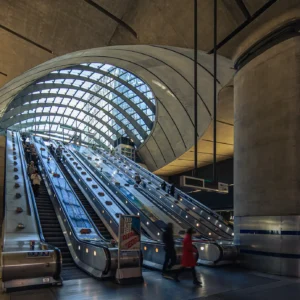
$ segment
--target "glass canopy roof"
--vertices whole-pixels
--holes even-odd
[[[108,147],[112,147],[114,140],[122,136],[129,137],[138,146],[146,139],[152,129],[155,118],[155,101],[154,96],[147,84],[133,74],[123,69],[108,64],[94,63],[90,63],[69,67],[61,70],[55,71],[40,79],[22,91],[12,102],[7,111],[14,127],[19,129],[38,133],[67,141],[75,136],[79,136],[82,142],[88,144],[96,144]]]

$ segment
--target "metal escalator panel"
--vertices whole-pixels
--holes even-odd
[[[219,230],[215,226],[211,226],[211,224],[202,220],[198,220],[189,214],[188,210],[181,209],[178,205],[178,201],[175,203],[171,201],[170,197],[164,195],[166,199],[162,199],[163,196],[157,193],[157,189],[149,184],[148,186],[144,187],[140,185],[135,188],[133,192],[137,194],[137,198],[143,199],[143,203],[147,199],[148,202],[152,203],[153,210],[158,208],[164,215],[169,217],[172,222],[177,225],[181,225],[181,234],[185,232],[189,227],[194,227],[198,235],[199,238],[213,239],[219,239],[223,236],[216,232]],[[122,168],[118,165],[115,165],[113,161],[112,164],[108,163],[102,163],[102,166],[107,165],[112,167],[110,173],[115,174],[113,180],[129,182],[132,179],[126,174],[127,170],[126,168]],[[111,176],[108,171],[106,172],[103,170],[102,174],[107,174],[107,176]],[[95,156],[91,154],[91,158],[94,158]],[[118,172],[115,169],[117,168]]]
[[[77,158],[72,155],[65,149],[62,153],[62,159],[61,164],[62,164],[67,175],[71,178],[75,185],[77,189],[81,191],[90,205],[94,212],[103,223],[110,233],[115,240],[118,240],[119,220],[119,216],[124,213],[107,192],[107,191],[102,188],[92,174],[87,170],[85,165],[80,163]]]
[[[180,218],[186,222],[198,232],[208,239],[213,239],[217,240],[226,239],[233,239],[227,232],[223,230],[225,225],[217,221],[212,222],[213,217],[210,214],[209,216],[198,214],[195,206],[190,207],[185,205],[186,201],[181,198],[177,199],[166,193],[161,190],[159,185],[157,186],[153,183],[156,181],[151,179],[151,181],[148,181],[149,190],[151,186],[151,192],[148,191],[148,188],[140,189],[143,194],[147,194],[147,197],[152,198],[154,201],[157,200],[167,209],[171,211]],[[134,175],[136,174],[131,167],[126,164],[125,165],[114,159],[112,157],[106,156],[111,162],[127,176]],[[147,174],[145,175],[146,170],[143,170],[143,175],[149,178]]]
[[[77,185],[67,169],[57,156],[55,156],[55,158],[60,168],[64,174],[66,178],[70,184],[81,202],[82,203],[93,222],[96,226],[103,237],[107,240],[112,240],[112,237],[102,221],[96,213],[85,196]]]
[[[43,235],[35,204],[30,181],[27,175],[27,168],[24,156],[24,152],[19,133],[8,130],[6,138],[6,159],[5,182],[5,212],[3,225],[2,246],[1,258],[2,264],[2,279],[4,291],[13,290],[20,288],[59,284],[63,283],[60,276],[61,270],[61,252],[51,244],[47,244]]]
[[[123,207],[128,208],[131,212],[140,216],[143,229],[148,233],[151,238],[156,240],[160,240],[162,235],[162,230],[165,226],[164,222],[154,216],[150,210],[145,211],[144,209],[140,209],[141,203],[138,205],[138,200],[133,195],[125,193],[124,192],[125,187],[114,180],[110,173],[104,172],[100,172],[97,168],[93,161],[88,159],[80,153],[71,151],[70,152],[82,162],[82,165],[84,165],[91,170],[97,179],[100,185],[103,186],[105,185],[107,190],[110,189],[111,193],[115,195],[114,199],[120,203]]]
[[[79,279],[89,277],[86,273],[79,269],[74,262],[63,233],[58,220],[53,206],[44,182],[42,181],[39,191],[39,195],[35,198],[37,207],[44,236],[46,241],[50,243],[60,249],[62,256],[63,267],[62,268],[62,276],[63,280]]]
[[[136,206],[120,193],[119,186],[118,184],[114,184],[113,180],[105,180],[105,176],[103,176],[103,173],[96,169],[96,167],[90,161],[85,159],[81,154],[77,152],[73,149],[68,152],[72,155],[67,158],[74,158],[74,162],[78,163],[78,165],[86,170],[95,177],[97,177],[99,185],[109,186],[110,194],[118,195],[113,199],[118,199],[119,203],[122,203],[128,208],[137,214],[139,214],[141,219],[143,228],[143,232],[150,232],[147,230],[151,229],[149,237],[142,235],[142,241],[143,264],[148,267],[161,269],[164,259],[164,244],[160,241],[161,235],[161,231],[151,221],[151,220],[144,215],[142,211],[137,210]],[[177,263],[180,264],[181,253],[182,249],[181,245],[176,245]],[[150,238],[151,235],[153,239]]]
[[[226,231],[220,229],[220,227],[224,228],[223,223],[215,219],[210,214],[207,219],[203,216],[198,216],[198,222],[194,215],[193,215],[196,228],[198,223],[202,231],[205,227],[205,234],[210,240],[197,239],[193,242],[198,251],[199,255],[199,262],[203,264],[213,265],[216,264],[230,263],[236,258],[238,253],[237,249],[233,244],[232,239],[226,240],[220,239]],[[165,195],[159,196],[155,195],[156,191],[160,190],[160,186],[155,186],[152,182],[150,191],[149,193],[147,188],[143,190],[147,193],[149,197],[153,196],[156,200],[160,199],[160,205],[168,203],[171,207],[176,205],[178,206],[179,201],[169,195]],[[119,159],[117,163],[125,168],[118,168],[126,177],[126,173],[131,170],[131,166],[125,163],[124,165]],[[178,213],[184,216],[189,218],[190,216],[189,210],[193,212],[195,210],[178,207],[179,211]],[[106,155],[105,158],[106,160],[110,160],[111,163],[115,165],[115,162],[111,160],[113,158]],[[216,241],[210,237],[212,237],[219,239]],[[88,150],[92,153],[94,151]],[[134,172],[132,175],[136,174]]]
[[[102,179],[113,183],[117,186],[119,194],[128,199],[128,203],[129,202],[134,205],[146,216],[154,223],[158,225],[159,227],[164,228],[168,222],[172,222],[173,217],[166,215],[164,211],[163,211],[146,198],[145,198],[140,194],[137,191],[134,187],[134,181],[131,180],[131,178],[127,178],[120,173],[119,174],[112,165],[107,162],[102,162],[101,164],[103,169],[100,176]],[[86,163],[95,170],[95,173],[99,172],[97,165],[97,161],[100,158],[93,154],[91,155],[84,151],[82,152],[77,152]],[[174,224],[176,225],[175,231],[182,231],[182,227],[179,225],[180,221]]]
[[[176,188],[175,191],[176,200],[180,200],[180,205],[185,209],[191,209],[192,213],[198,215],[199,218],[204,218],[205,221],[217,226],[219,231],[224,233],[227,239],[232,239],[233,233],[232,229],[225,223],[222,217],[209,208],[198,201],[194,199],[180,190]],[[124,162],[129,165],[129,170],[130,168],[132,172],[136,172],[141,174],[155,185],[163,195],[164,194],[162,190],[160,190],[160,184],[164,181],[154,174],[150,172],[126,157],[122,155],[117,154],[118,160]],[[106,157],[107,157],[107,153],[103,153]]]
[[[72,257],[76,265],[91,275],[97,278],[109,277],[114,276],[117,266],[117,249],[108,242],[104,240],[100,233],[93,223],[79,199],[66,179],[63,173],[50,153],[41,138],[34,136],[33,139],[40,162],[42,175],[46,185],[56,215],[62,229],[63,234]]]

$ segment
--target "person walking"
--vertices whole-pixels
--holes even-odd
[[[22,140],[25,145],[26,142],[26,135],[24,134],[22,134]]]
[[[171,269],[176,263],[177,256],[176,255],[174,240],[173,233],[173,225],[172,223],[168,223],[166,229],[163,234],[163,239],[165,254],[165,258],[162,271],[162,275],[166,277],[167,269]]]
[[[29,163],[30,160],[31,162],[31,149],[29,145],[27,145],[25,151],[25,155],[27,163]]]
[[[27,171],[30,178],[31,176],[31,175],[35,173],[36,169],[36,168],[33,161],[32,160],[28,166],[28,170]]]
[[[38,158],[35,148],[32,148],[32,153],[31,151],[32,156],[32,160],[36,166],[38,163]]]
[[[53,145],[54,144],[50,144],[50,145],[49,149],[51,154],[54,155],[55,151],[55,149]]]
[[[136,184],[139,185],[141,183],[141,179],[139,175],[137,174],[135,177]]]
[[[178,281],[179,280],[178,278],[181,273],[187,269],[190,269],[192,273],[193,279],[193,283],[196,285],[200,286],[201,284],[197,277],[196,268],[195,270],[196,263],[196,259],[195,255],[197,252],[192,243],[192,240],[193,228],[189,228],[187,231],[183,241],[183,250],[181,262],[181,266],[182,266],[180,270],[176,275],[175,279]]]
[[[31,179],[33,184],[33,187],[34,195],[37,196],[39,195],[39,189],[41,181],[42,180],[39,174],[38,173],[37,169],[34,174],[31,175]]]
[[[175,186],[173,182],[171,186],[170,185],[170,190],[169,191],[170,195],[174,197],[175,193]]]

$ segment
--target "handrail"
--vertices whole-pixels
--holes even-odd
[[[88,184],[85,183],[85,182],[80,175],[79,175],[81,178],[81,182],[86,186],[86,190],[87,188],[91,194],[92,193],[94,198],[97,197],[94,193],[93,191]],[[114,231],[117,237],[118,234],[118,225],[114,220],[114,226],[111,226],[113,233]],[[104,217],[106,220],[109,225],[109,223],[110,217],[109,219],[105,218],[108,214],[108,212],[107,208],[102,205],[102,209],[106,211],[107,213]],[[69,163],[71,162],[66,162],[66,164],[69,168],[73,168],[73,166]],[[104,237],[103,237],[101,233],[100,233],[103,240],[107,242],[110,242]],[[79,189],[80,189],[79,183],[78,185]],[[95,182],[98,182],[95,180],[94,178]],[[74,179],[73,180],[76,182]],[[113,228],[114,227],[116,228]],[[98,228],[97,229],[98,231]]]
[[[91,219],[89,215],[86,211],[81,202],[82,201],[79,201],[77,196],[75,192],[71,186],[68,181],[65,177],[62,171],[55,160],[50,152],[48,152],[48,155],[52,157],[52,158],[56,163],[56,168],[59,169],[65,181],[67,182],[70,189],[73,193],[77,199],[78,204],[79,204],[85,213],[86,216],[90,223],[91,225],[92,223],[93,228],[99,237],[100,237],[106,242],[107,242],[102,236],[98,229],[96,227],[94,223]],[[65,207],[63,205],[59,205],[61,206],[65,216],[69,223],[72,230],[76,239],[77,240],[84,243],[88,243],[84,241],[79,239],[74,231],[72,224],[71,220],[70,222],[69,214],[65,211]],[[57,193],[55,189],[53,187],[53,193],[55,194],[56,200],[57,198],[60,202],[60,197]],[[45,162],[41,159],[42,164],[44,165],[44,169],[46,169],[44,163]],[[39,151],[37,151],[37,152],[40,158],[41,155]],[[43,146],[46,147],[42,139],[40,140],[43,142]],[[101,246],[104,247],[106,247],[106,245],[103,245],[101,242]],[[46,175],[50,178],[50,177],[47,171]],[[35,143],[36,143],[35,139],[34,142]],[[91,242],[92,241],[88,242],[91,243]]]
[[[59,196],[54,188],[49,174],[45,169],[46,168],[41,168],[41,172],[44,177],[44,181],[47,183],[53,194],[52,198],[53,197],[57,199],[58,206],[63,209],[60,210],[62,219],[67,223],[65,223],[66,230],[70,230],[72,232],[72,236],[74,240],[74,243],[78,244],[82,246],[86,245],[87,246],[93,246],[97,247],[102,248],[106,256],[106,263],[105,268],[103,271],[103,275],[107,274],[111,265],[111,257],[109,247],[102,242],[94,241],[91,240],[87,241],[83,239],[79,239],[77,235],[74,231],[74,229],[71,222],[70,222],[68,213],[65,210],[61,202],[60,196]],[[72,257],[75,263],[78,267],[83,269],[89,274],[93,276],[92,271],[89,271],[90,269],[93,270],[93,267],[87,263],[85,259],[80,258],[76,252],[78,248],[75,248],[73,242],[67,246],[75,251],[76,258],[85,265],[87,266],[87,268],[80,265],[76,262],[75,258],[71,252]],[[41,155],[39,151],[37,151],[39,159]],[[45,163],[41,158],[41,162],[44,166]],[[38,144],[34,141],[36,146]]]
[[[160,231],[162,230],[153,222],[150,219],[145,213],[138,208],[137,208],[135,204],[130,201],[126,196],[121,193],[119,193],[118,197],[120,198],[124,198],[125,201],[129,201],[127,202],[131,204],[129,205],[136,210],[135,211],[139,213],[140,215],[140,217],[142,217],[148,220],[149,221],[151,221],[152,226],[156,229],[155,232]],[[76,150],[73,152],[74,151],[69,151],[76,157],[78,157],[87,163],[88,163],[88,161],[81,153]],[[101,184],[100,180],[96,176],[98,180],[97,180],[104,190],[109,194],[111,198],[115,199],[113,195],[109,192],[105,185]],[[102,174],[103,177],[107,182],[108,180],[104,174]],[[116,189],[115,185],[111,187],[114,189]],[[92,168],[93,169],[94,169],[93,165]],[[97,174],[95,173],[95,175],[99,175]],[[121,200],[121,201],[125,202],[122,200]],[[97,170],[96,172],[98,172]]]
[[[204,237],[210,240],[214,237],[211,236],[212,233],[226,240],[228,234],[225,231],[222,235],[215,230],[216,225],[211,223],[202,216],[198,216],[202,218],[201,227],[199,227],[198,220],[192,214],[187,220],[185,215],[190,213],[182,209],[178,210],[177,205],[172,208],[168,213],[173,214],[171,218],[176,217],[180,220],[181,223],[188,224],[188,226],[193,226],[195,230],[201,234]],[[157,189],[158,188],[154,188],[152,192],[148,192],[148,188],[144,190],[138,187],[139,192],[150,201],[158,203],[156,199],[159,197]],[[161,199],[161,204],[165,209],[169,210],[169,207],[165,205],[170,201],[169,197],[164,196],[160,196]],[[122,170],[121,166],[112,161],[112,163],[117,169]],[[124,175],[128,177],[127,171],[123,169]],[[162,201],[164,199],[166,201]]]
[[[31,200],[33,199],[30,199],[30,191],[28,183],[28,176],[26,172],[26,165],[24,162],[25,153],[24,152],[23,146],[20,145],[20,138],[18,133],[16,131],[15,133],[15,139],[17,139],[19,151],[21,164],[22,165],[21,169],[22,168],[23,179],[25,186],[26,197],[27,203],[27,209],[28,215],[31,215],[32,209]]]
[[[106,207],[103,206],[103,209],[108,213],[106,214],[105,214],[104,218],[106,219],[106,216],[110,214],[109,213]],[[89,186],[85,184],[85,181],[82,181],[87,187],[92,194],[94,194],[94,192],[90,188]],[[102,236],[98,229],[99,228],[96,228],[100,235],[104,241],[109,242],[109,241]],[[50,141],[56,146],[57,148],[57,144],[56,141]],[[74,166],[72,166],[66,159],[66,161],[70,166],[70,168],[74,168]],[[99,182],[98,181],[94,178],[95,182]],[[73,188],[71,187],[73,192],[76,193],[73,190]],[[118,235],[118,232],[114,233],[117,235]],[[94,224],[94,223],[91,219],[92,224]],[[108,222],[109,224],[109,220],[106,220]],[[54,156],[51,153],[52,157]],[[73,178],[71,174],[70,174],[72,178]],[[94,195],[94,197],[98,197],[96,196]],[[80,174],[79,176],[81,177]],[[91,176],[93,177],[95,176]],[[89,218],[89,215],[88,216]],[[118,226],[117,227],[118,229]]]
[[[61,253],[60,249],[46,242],[43,232],[39,216],[38,211],[35,200],[33,201],[35,198],[32,187],[30,183],[30,179],[26,172],[26,166],[25,168],[25,185],[27,194],[30,198],[30,202],[32,203],[33,210],[35,217],[35,219],[39,233],[40,241],[46,244],[47,244],[48,248],[55,250],[57,253],[58,258],[57,259],[58,269],[57,273],[60,274],[61,266]],[[25,162],[24,164],[25,155],[23,147],[21,144],[21,140],[19,134],[18,132],[18,142],[19,146],[22,150],[19,151],[22,152],[22,157],[20,157],[23,167],[24,167]]]
[[[27,174],[26,169],[27,169],[24,161],[25,157],[25,153],[23,147],[20,143],[21,143],[19,133],[18,135],[18,143],[20,154],[20,158],[22,166],[24,179],[26,194],[27,192],[27,198],[28,198],[27,202],[32,204],[33,205],[33,209],[37,225],[39,232],[40,240],[44,242],[45,242],[45,239],[43,234],[39,216],[38,213],[35,201],[33,201],[31,200],[35,198],[34,197],[31,184],[28,183],[29,179],[30,180]]]
[[[183,199],[189,203],[192,204],[202,210],[210,216],[214,218],[219,222],[224,225],[226,229],[230,229],[226,223],[225,223],[223,218],[212,210],[208,208],[200,202],[197,201],[181,191],[182,190],[176,189],[178,195]],[[149,181],[149,177],[154,179],[159,182],[159,183],[164,181],[144,168],[140,166],[123,155],[117,154],[117,158],[116,156],[115,159],[118,159],[123,161],[126,160],[126,162],[130,164],[132,169],[137,172],[141,171],[144,177],[148,179]],[[105,157],[114,164],[115,164],[111,156],[110,156],[104,152],[101,153]],[[227,234],[224,230],[221,231],[223,231]]]
[[[182,196],[183,195],[184,197],[189,199],[189,201],[198,206],[199,206],[207,211],[207,212],[212,213],[218,218],[220,217],[220,216],[211,210],[211,209],[200,202],[196,200],[179,189],[175,187],[175,191]],[[156,179],[159,183],[161,183],[165,181],[158,176],[143,168],[136,163],[125,156],[121,154],[115,154],[118,156],[126,160],[140,170],[145,173],[149,176]],[[170,186],[169,182],[165,184],[168,186]]]

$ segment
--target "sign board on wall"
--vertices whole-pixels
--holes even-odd
[[[120,217],[119,232],[119,251],[140,251],[141,247],[141,232],[140,217],[138,216],[131,216],[121,215]]]
[[[223,192],[227,192],[228,194],[228,184],[220,182],[218,182],[218,190]]]
[[[192,177],[190,176],[180,176],[180,185],[184,187],[200,188],[204,188],[204,179]]]

